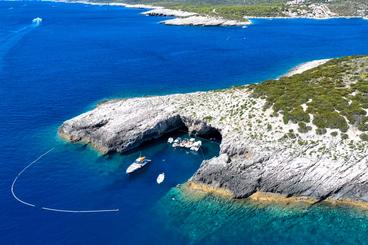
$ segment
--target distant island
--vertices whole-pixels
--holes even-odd
[[[323,201],[347,203],[368,208],[368,56],[353,56],[312,63],[308,68],[289,76],[256,84],[213,91],[150,97],[112,100],[102,103],[92,110],[63,123],[58,130],[60,136],[70,142],[89,144],[102,153],[118,152],[123,153],[136,148],[143,143],[163,136],[168,133],[184,129],[194,136],[215,137],[222,142],[219,156],[203,162],[198,170],[184,186],[187,188],[208,191],[234,198],[252,198],[258,200],[278,199],[282,197],[287,200],[307,200],[312,203]]]
[[[318,19],[343,17],[348,18],[356,17],[363,18],[368,18],[368,3],[363,0],[290,0],[229,0],[225,1],[207,0],[202,0],[198,1],[192,0],[187,1],[183,0],[81,0],[55,0],[61,2],[73,2],[121,6],[136,8],[151,9],[141,14],[153,16],[169,16],[174,18],[162,21],[163,24],[172,25],[216,26],[245,26],[251,24],[250,18],[313,18]]]

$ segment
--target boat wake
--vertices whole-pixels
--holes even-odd
[[[39,207],[37,205],[23,200],[16,195],[15,189],[15,185],[18,180],[22,174],[24,174],[29,168],[55,149],[54,147],[41,155],[31,162],[20,171],[14,179],[11,186],[10,190],[12,195],[16,200],[24,205],[35,208]],[[117,212],[120,210],[118,209],[106,209],[86,210],[78,210],[62,209],[46,207],[40,207],[41,209],[42,210],[54,212],[69,213],[100,213],[113,212]]]
[[[39,17],[32,19],[32,23],[25,26],[13,32],[2,40],[0,40],[0,73],[3,67],[3,60],[5,56],[11,48],[12,48],[27,34],[37,27],[41,25],[42,20],[43,19]]]

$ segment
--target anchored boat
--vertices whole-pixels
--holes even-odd
[[[172,145],[172,147],[177,148],[186,148],[191,150],[192,151],[199,151],[202,145],[202,141],[198,140],[197,142],[195,139],[196,138],[184,139],[183,139],[179,137],[174,140],[173,138],[169,138],[168,141],[168,143]]]
[[[160,184],[164,181],[165,177],[165,175],[166,174],[162,173],[160,174],[159,174],[156,180],[158,184]]]
[[[140,157],[136,159],[134,163],[129,166],[126,171],[126,174],[130,174],[135,172],[141,169],[147,165],[151,162],[151,160],[146,158],[147,157],[141,156]]]

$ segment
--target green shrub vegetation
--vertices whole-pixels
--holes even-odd
[[[360,135],[360,139],[364,141],[368,141],[368,134],[364,133]]]
[[[247,5],[215,5],[217,6],[209,5],[200,5],[180,4],[175,5],[170,5],[170,8],[174,9],[178,9],[190,12],[194,12],[199,14],[208,15],[216,17],[221,17],[229,19],[238,20],[244,20],[244,16],[262,16],[266,17],[277,16],[281,16],[284,9],[284,6],[281,4],[269,4]]]
[[[330,136],[336,137],[338,134],[338,132],[334,131],[330,133],[332,135]]]
[[[212,116],[207,116],[203,118],[205,121],[210,122],[214,119],[213,118]]]
[[[341,138],[344,140],[348,139],[350,137],[346,134],[341,134]]]
[[[312,127],[308,126],[303,122],[299,122],[298,124],[299,128],[298,127],[298,132],[303,133],[307,133],[308,131],[312,130]]]
[[[317,127],[316,132],[318,135],[323,135],[327,133],[327,130],[324,128],[318,128]]]
[[[342,132],[346,132],[350,125],[356,126],[362,131],[368,131],[368,118],[364,109],[368,108],[368,56],[355,56],[336,59],[332,60],[321,66],[291,77],[284,77],[278,80],[271,80],[263,83],[250,86],[253,91],[255,96],[266,99],[266,109],[272,107],[275,112],[283,115],[284,123],[292,122],[293,123],[306,123],[310,122],[310,114],[313,115],[313,124],[318,127],[317,133],[324,134],[326,128],[334,129],[338,129]],[[302,124],[298,124],[301,131],[305,130]],[[307,107],[304,112],[303,105]]]
[[[167,7],[173,9],[178,9],[195,12],[202,14],[219,16],[237,20],[242,18],[244,16],[259,16],[264,17],[285,16],[285,11],[293,10],[293,12],[300,10],[311,12],[311,9],[308,7],[309,3],[322,3],[327,4],[332,11],[342,16],[348,16],[368,14],[368,4],[366,0],[333,0],[329,1],[325,0],[308,0],[305,4],[291,5],[286,4],[289,0],[86,0],[93,2],[119,2],[135,4],[147,4]]]

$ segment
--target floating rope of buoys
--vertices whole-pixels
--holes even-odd
[[[95,213],[112,212],[117,212],[120,210],[118,209],[110,209],[92,210],[77,210],[59,209],[45,207],[41,207],[41,209],[48,211],[58,212],[69,213]]]
[[[17,181],[22,174],[30,167],[35,163],[37,162],[43,157],[55,149],[53,148],[52,148],[46,152],[30,163],[19,172],[13,181],[11,187],[11,192],[14,198],[21,203],[28,206],[35,207],[36,207],[36,205],[26,202],[20,199],[15,193],[14,188]]]
[[[34,164],[38,162],[40,160],[56,148],[53,147],[46,152],[41,155],[33,161],[31,162],[20,171],[14,179],[11,186],[11,192],[13,197],[19,202],[27,206],[34,207],[36,209],[37,205],[27,202],[18,197],[15,192],[15,185],[21,175]],[[42,210],[55,212],[72,213],[98,213],[113,212],[117,212],[120,210],[118,209],[107,209],[87,210],[77,210],[61,209],[45,207],[41,207]]]

